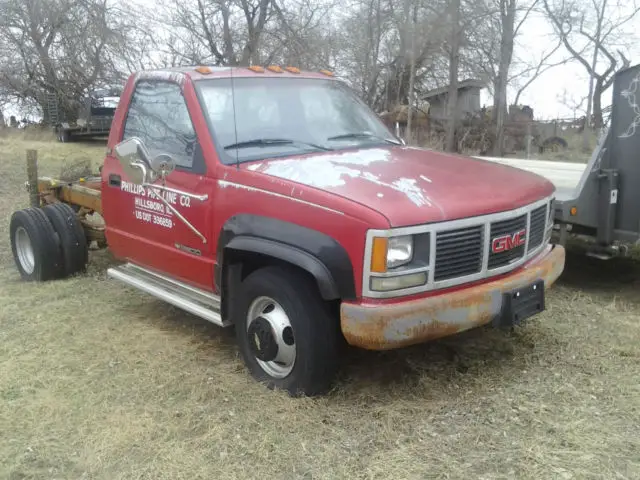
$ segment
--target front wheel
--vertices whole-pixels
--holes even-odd
[[[235,328],[238,345],[244,360],[254,378],[272,388],[285,390],[293,396],[322,394],[329,390],[334,380],[339,364],[339,325],[337,319],[331,314],[327,304],[320,296],[314,281],[305,273],[293,269],[272,266],[260,269],[252,273],[243,281],[236,311]]]

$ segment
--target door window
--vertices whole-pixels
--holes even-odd
[[[124,129],[123,140],[134,136],[141,139],[153,157],[159,154],[169,154],[174,160],[178,168],[190,170],[193,166],[196,135],[180,86],[174,83],[150,80],[141,80],[137,84],[131,100]]]

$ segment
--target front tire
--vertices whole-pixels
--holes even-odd
[[[252,376],[269,388],[285,390],[292,396],[310,396],[324,394],[330,389],[336,375],[339,363],[339,322],[331,314],[327,304],[321,297],[314,281],[305,273],[291,268],[272,266],[252,272],[242,283],[240,295],[235,310],[235,332],[241,354]]]

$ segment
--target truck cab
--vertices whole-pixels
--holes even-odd
[[[109,269],[110,276],[221,326],[233,326],[242,356],[254,379],[294,394],[312,395],[328,391],[338,370],[342,343],[376,351],[420,343],[491,323],[511,327],[544,310],[544,294],[564,270],[564,248],[551,244],[554,186],[538,175],[484,161],[407,146],[342,82],[326,71],[310,72],[278,67],[186,67],[133,74],[126,84],[112,124],[99,184],[106,243],[122,264]]]

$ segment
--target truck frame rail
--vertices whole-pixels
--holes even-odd
[[[100,249],[107,246],[104,230],[104,224],[102,220],[101,177],[95,177],[81,178],[75,181],[67,181],[45,176],[37,177],[37,167],[32,166],[28,169],[29,179],[24,186],[32,193],[32,206],[41,206],[61,202],[68,204],[75,210],[89,242],[95,241]]]

